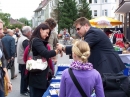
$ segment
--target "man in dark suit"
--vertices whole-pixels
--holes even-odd
[[[109,39],[106,34],[99,29],[97,28],[91,27],[91,23],[90,25],[89,20],[84,17],[80,17],[82,18],[78,18],[75,22],[74,25],[76,28],[76,30],[80,37],[81,37],[85,40],[84,41],[88,42],[89,45],[91,49],[91,54],[89,58],[89,62],[91,62],[92,63],[94,68],[100,72],[100,74],[105,73],[118,73],[124,69],[125,67],[125,66],[118,55],[114,50],[112,45]],[[63,45],[59,44],[57,47],[61,50],[63,50],[67,53],[65,54],[71,54],[72,52],[72,47],[70,46],[64,47]]]

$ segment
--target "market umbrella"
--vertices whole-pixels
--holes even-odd
[[[103,27],[114,26],[121,25],[123,23],[118,20],[116,20],[112,18],[103,16],[104,17],[101,17],[89,20],[89,21],[92,26],[99,27]]]

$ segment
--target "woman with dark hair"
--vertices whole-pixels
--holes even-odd
[[[30,43],[32,43],[32,48],[33,56],[37,56],[44,57],[48,62],[49,58],[53,57],[57,55],[59,51],[58,49],[54,50],[50,50],[50,52],[47,48],[48,41],[50,34],[51,31],[47,23],[43,23],[39,25],[34,31],[30,40]],[[49,67],[48,66],[45,70],[37,72],[34,73],[30,72],[29,77],[29,84],[31,87],[31,91],[29,91],[33,93],[31,93],[32,95],[32,97],[42,97],[42,96],[46,90],[47,88],[47,76]]]

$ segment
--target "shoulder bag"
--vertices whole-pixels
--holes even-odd
[[[32,39],[32,42],[30,44],[28,54],[28,58],[26,64],[26,69],[31,72],[37,72],[42,71],[46,69],[48,65],[48,63],[46,59],[40,56],[33,56],[32,48],[33,40],[35,39]]]
[[[103,73],[102,76],[103,85],[105,94],[105,97],[130,97],[130,81],[129,77],[122,74],[115,74],[107,73]]]

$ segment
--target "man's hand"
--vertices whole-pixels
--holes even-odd
[[[11,60],[14,60],[14,57],[11,57]]]
[[[56,54],[61,54],[61,58],[63,55],[63,53],[61,49],[60,51],[57,47],[55,50]]]
[[[64,45],[63,45],[59,43],[57,43],[57,50],[58,48],[61,52],[63,49]]]

